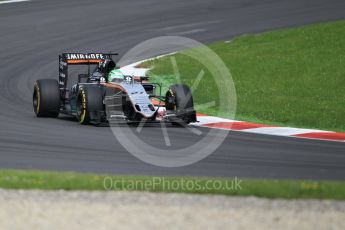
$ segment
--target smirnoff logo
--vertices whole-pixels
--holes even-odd
[[[67,61],[68,60],[82,60],[99,59],[104,59],[106,58],[105,55],[101,54],[94,53],[92,54],[81,54],[73,53],[70,53],[66,54]]]

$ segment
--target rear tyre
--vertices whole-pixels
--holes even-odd
[[[76,108],[77,110],[77,114],[76,116],[80,124],[85,125],[89,124],[92,120],[93,116],[97,118],[96,114],[103,110],[103,93],[101,89],[97,86],[89,86],[85,85],[79,89]]]
[[[36,81],[34,86],[33,101],[33,105],[34,111],[37,117],[52,117],[56,118],[59,114],[60,108],[60,94],[59,85],[56,79],[42,79],[42,80],[38,80]]]
[[[196,112],[195,114],[193,99],[191,91],[188,86],[187,86],[183,84],[177,84],[170,86],[168,91],[166,94],[166,109],[168,113],[176,114],[177,120],[171,123],[174,125],[180,126],[188,123],[196,121]]]

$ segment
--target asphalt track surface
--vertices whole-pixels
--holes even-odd
[[[345,179],[345,144],[341,143],[231,132],[216,152],[196,164],[177,168],[168,168],[153,166],[139,160],[127,152],[117,141],[108,127],[81,126],[72,119],[62,117],[58,119],[39,119],[34,116],[31,102],[33,83],[38,78],[56,78],[58,66],[57,55],[64,51],[104,51],[115,50],[124,53],[138,43],[150,38],[165,35],[177,35],[190,37],[204,43],[220,40],[227,40],[239,34],[267,31],[278,28],[289,27],[345,18],[345,1],[341,0],[291,0],[287,1],[277,0],[200,0],[196,1],[176,0],[161,1],[157,0],[123,0],[119,1],[103,0],[98,1],[92,0],[39,0],[35,1],[0,5],[0,128],[0,168],[37,169],[122,174],[151,175],[175,175],[268,178]],[[169,135],[177,146],[189,146],[194,140],[189,130],[170,128]],[[142,138],[155,142],[161,142],[162,134],[159,128],[144,128]],[[199,129],[205,133],[208,129]]]

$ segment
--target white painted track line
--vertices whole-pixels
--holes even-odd
[[[14,3],[21,2],[27,2],[31,0],[7,0],[5,1],[0,1],[0,4]]]

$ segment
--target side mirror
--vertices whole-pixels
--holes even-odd
[[[149,96],[154,96],[155,94],[156,89],[156,85],[155,84],[145,83],[141,85],[144,87],[144,88],[147,94],[151,95]]]

